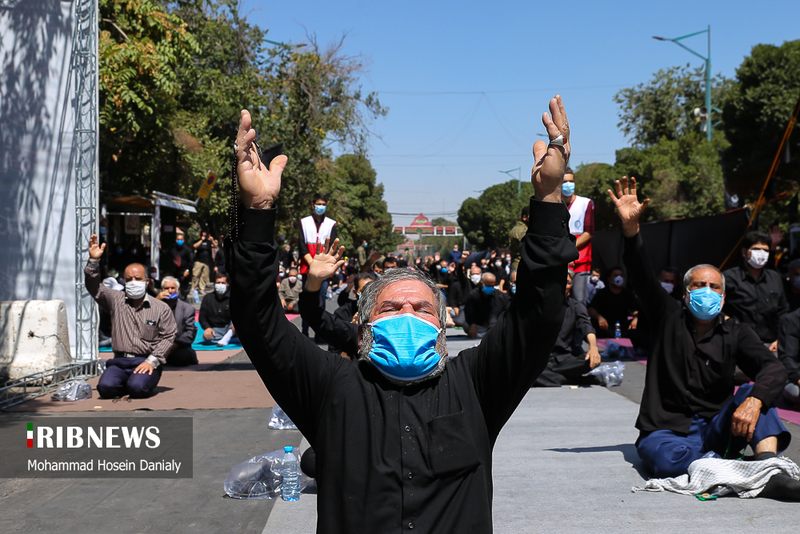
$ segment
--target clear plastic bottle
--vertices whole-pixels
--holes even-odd
[[[618,320],[615,325],[615,335],[614,333],[615,338],[621,338],[621,328],[620,323]]]
[[[282,483],[281,488],[281,498],[286,501],[295,501],[299,500],[300,493],[299,489],[298,468],[298,462],[291,445],[284,447],[284,455],[282,459],[281,466]]]
[[[196,288],[192,290],[192,295],[196,304],[200,302],[199,294]]]

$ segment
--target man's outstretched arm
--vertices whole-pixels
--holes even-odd
[[[533,146],[534,162],[531,179],[535,193],[530,204],[529,228],[520,245],[521,260],[518,268],[516,292],[512,298],[509,309],[488,332],[478,347],[461,356],[466,357],[491,435],[496,436],[537,377],[545,367],[559,332],[566,308],[565,294],[568,262],[578,259],[578,253],[568,227],[569,213],[561,198],[561,184],[570,152],[569,127],[561,97],[557,96],[550,101],[551,116],[545,113],[542,118],[550,139],[550,145],[538,140]]]
[[[242,205],[239,210],[238,240],[234,243],[228,241],[227,270],[231,277],[231,315],[238,335],[246,352],[269,391],[313,446],[315,441],[316,423],[329,382],[342,359],[329,356],[288,322],[280,306],[276,281],[278,270],[278,247],[274,237],[276,210],[275,205],[280,189],[281,174],[287,162],[286,156],[281,155],[272,160],[269,168],[259,159],[249,113],[243,110],[237,136],[238,180]]]
[[[326,238],[325,243],[318,254],[314,256],[307,273],[307,282],[300,296],[300,312],[301,316],[315,332],[320,334],[327,341],[340,348],[350,356],[356,358],[358,351],[358,333],[356,325],[342,320],[325,310],[320,298],[319,291],[324,280],[330,278],[343,263],[344,247],[339,247],[339,241]]]

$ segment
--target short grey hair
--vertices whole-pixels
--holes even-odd
[[[724,274],[716,267],[712,265],[708,264],[699,264],[689,269],[684,276],[683,283],[683,287],[688,290],[693,274],[696,270],[706,269],[706,268],[714,270],[721,275],[721,279],[722,293],[725,294],[726,288],[726,282]]]
[[[165,276],[161,281],[161,289],[164,289],[164,286],[166,283],[173,282],[176,284],[176,289],[180,291],[180,283],[175,277],[171,276]]]
[[[434,296],[437,313],[439,320],[441,331],[437,339],[436,349],[442,357],[442,361],[446,361],[446,321],[447,317],[446,302],[443,292],[428,276],[417,270],[401,269],[390,269],[381,277],[365,286],[358,301],[358,326],[366,326],[370,321],[371,313],[378,303],[378,297],[382,291],[392,284],[407,280],[417,281],[429,288]],[[359,351],[359,358],[367,359],[372,342],[372,335],[371,328],[362,328],[362,341]]]

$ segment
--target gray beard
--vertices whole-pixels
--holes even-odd
[[[442,374],[448,359],[446,347],[446,332],[441,332],[437,338],[435,349],[441,358],[436,368],[427,376],[414,380],[408,381],[400,380],[388,376],[381,372],[382,375],[389,381],[394,384],[402,386],[408,386],[421,383],[436,377]],[[361,342],[359,349],[359,359],[368,362],[372,365],[370,354],[373,344],[373,340],[371,328],[367,327],[363,331]],[[373,366],[377,369],[380,370],[377,366]]]

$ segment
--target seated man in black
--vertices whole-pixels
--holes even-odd
[[[635,331],[638,325],[638,317],[640,304],[633,292],[625,287],[624,272],[622,267],[616,266],[609,270],[607,278],[607,286],[597,292],[588,307],[588,313],[591,318],[598,338],[615,338],[616,326],[618,322],[622,338],[635,337]]]
[[[598,383],[596,377],[586,374],[599,365],[601,358],[597,347],[596,338],[584,304],[574,299],[571,293],[574,273],[571,269],[568,273],[566,289],[567,301],[567,308],[558,339],[551,353],[547,367],[534,383],[534,387],[556,387],[567,384],[572,385],[590,385]],[[589,351],[584,355],[582,348],[575,345],[576,334],[580,334],[580,339],[585,339],[589,345]]]
[[[670,296],[679,301],[683,299],[683,295],[682,276],[680,270],[674,267],[668,267],[663,268],[659,276],[660,283]]]
[[[783,289],[782,277],[775,270],[768,267],[772,238],[764,232],[752,231],[744,235],[741,251],[742,255],[739,265],[724,272],[727,283],[727,296],[723,312],[728,315],[750,326],[764,343],[768,345],[771,351],[777,351],[777,337],[780,318],[790,310]]]
[[[644,390],[636,426],[641,431],[635,446],[648,471],[656,478],[675,477],[686,473],[691,463],[711,453],[714,457],[735,456],[749,444],[759,460],[771,458],[788,446],[791,436],[780,420],[773,406],[783,390],[787,374],[779,361],[773,357],[749,326],[720,313],[725,299],[725,278],[715,266],[699,265],[689,270],[684,277],[685,294],[683,303],[676,302],[662,288],[649,263],[639,231],[639,218],[650,200],[638,203],[635,180],[624,178],[616,183],[616,195],[608,191],[617,208],[625,238],[623,258],[633,287],[640,296],[650,325],[653,349],[648,361]],[[785,474],[775,474],[758,496],[794,500],[800,499],[800,483]],[[734,375],[737,364],[755,383],[741,386],[734,394]]]
[[[479,286],[472,290],[467,297],[464,307],[465,317],[469,326],[467,333],[469,338],[477,338],[478,334],[485,333],[496,323],[498,318],[508,307],[508,295],[496,290],[496,279],[494,275],[488,272],[482,274]]]
[[[199,322],[203,330],[203,344],[216,344],[220,346],[225,346],[230,343],[239,343],[235,328],[231,320],[229,283],[227,273],[219,275],[214,285],[215,291],[208,294],[203,298],[199,312]]]

